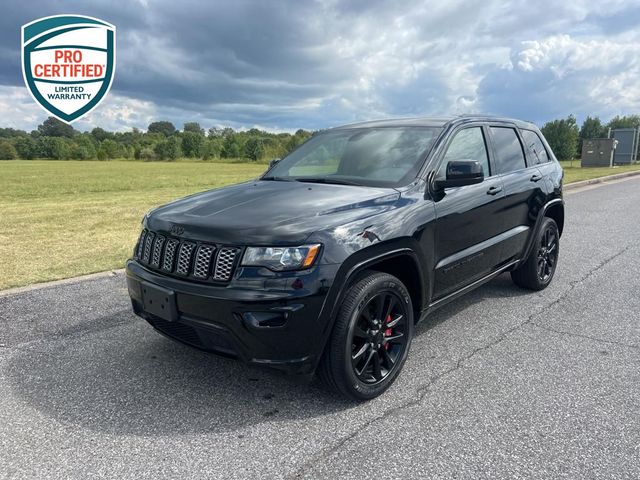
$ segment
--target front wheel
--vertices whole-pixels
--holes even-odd
[[[523,264],[511,273],[512,280],[520,287],[533,290],[541,290],[547,287],[550,283],[555,273],[559,256],[559,231],[556,222],[551,218],[545,217],[534,242],[534,245],[528,257]]]
[[[414,322],[411,298],[406,288],[400,280],[389,274],[377,272],[369,272],[349,288],[345,295],[319,368],[319,373],[325,384],[344,395],[360,401],[374,398],[382,393],[394,382],[401,370],[406,359],[411,342]]]

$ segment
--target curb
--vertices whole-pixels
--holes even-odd
[[[599,177],[591,179],[567,184],[563,187],[564,191],[577,189],[582,187],[616,180],[640,175],[640,170],[635,170],[637,171],[626,172],[607,176]]]
[[[118,269],[116,270],[112,270],[100,272],[74,277],[46,282],[38,283],[25,286],[12,288],[4,290],[0,290],[0,298],[11,295],[33,291],[55,286],[72,284],[93,279],[116,276],[124,273],[124,269]]]

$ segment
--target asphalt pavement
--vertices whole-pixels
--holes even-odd
[[[470,478],[593,478],[638,479],[640,470],[640,177],[573,191],[566,198],[566,225],[561,245],[559,269],[551,286],[540,294],[519,290],[506,274],[444,308],[419,325],[405,369],[396,383],[384,396],[362,405],[339,399],[317,384],[299,385],[282,376],[188,348],[164,338],[131,312],[122,273],[55,284],[25,291],[0,294],[0,478]]]

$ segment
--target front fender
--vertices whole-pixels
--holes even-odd
[[[423,268],[424,260],[417,241],[411,238],[404,238],[393,241],[376,244],[358,251],[346,259],[339,268],[334,281],[328,292],[321,309],[320,317],[323,325],[321,345],[324,350],[334,324],[336,316],[345,294],[349,286],[363,271],[374,268],[376,264],[403,256],[411,260],[416,269],[419,285],[411,285],[406,288],[412,289],[419,294],[420,311],[429,303],[427,284],[430,285],[429,273]]]

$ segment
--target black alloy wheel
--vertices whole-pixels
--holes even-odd
[[[407,339],[405,335],[406,313],[406,305],[394,291],[383,291],[370,298],[368,302],[356,313],[357,317],[353,325],[351,336],[351,362],[354,374],[362,382],[368,384],[375,384],[385,379],[393,369],[406,347]]]
[[[543,283],[547,283],[554,272],[558,256],[558,243],[557,228],[553,225],[548,225],[541,236],[537,256],[537,272],[539,281]]]
[[[555,221],[551,218],[545,216],[533,242],[533,246],[528,256],[516,269],[511,272],[511,276],[515,284],[523,288],[539,291],[545,288],[551,283],[557,267],[559,258],[560,236],[559,230]]]
[[[372,399],[381,394],[391,386],[401,371],[408,354],[412,338],[414,322],[412,298],[404,284],[397,278],[387,273],[372,271],[364,271],[346,291],[334,323],[333,328],[318,369],[318,374],[327,386],[343,395],[360,401]]]

